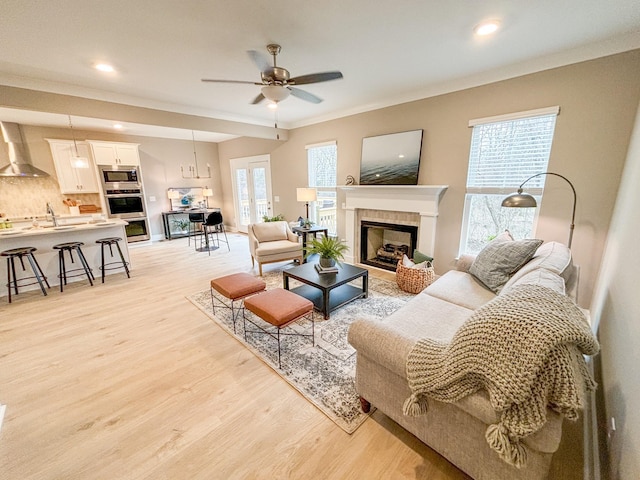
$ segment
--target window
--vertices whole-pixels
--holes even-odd
[[[327,227],[330,235],[337,235],[336,207],[337,197],[336,183],[337,171],[337,146],[335,141],[320,144],[306,145],[308,162],[308,183],[309,187],[315,187],[317,191],[317,201],[310,204],[310,216],[312,221],[317,224]]]
[[[521,208],[502,208],[501,203],[506,195],[514,192],[520,184],[533,175],[546,171],[552,143],[556,118],[560,107],[550,108],[495,117],[473,120],[468,124],[473,128],[470,152],[460,249],[460,253],[476,254],[493,238],[507,228],[515,238],[528,238],[532,236],[537,215],[537,209]],[[526,190],[540,201],[546,176],[542,175],[527,183]]]

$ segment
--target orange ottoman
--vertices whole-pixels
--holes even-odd
[[[213,314],[215,314],[214,290],[224,297],[231,301],[229,305],[225,304],[221,299],[219,299],[222,306],[231,310],[235,334],[236,328],[236,320],[237,314],[234,308],[234,302],[239,300],[241,304],[243,299],[249,296],[266,290],[266,285],[264,281],[247,273],[236,273],[211,280],[210,287]]]
[[[281,368],[281,354],[280,341],[281,329],[300,319],[310,315],[312,330],[312,334],[286,333],[281,334],[286,335],[308,336],[312,337],[312,344],[315,345],[314,330],[313,303],[306,299],[288,290],[277,288],[251,297],[245,300],[244,307],[267,323],[276,328],[276,334],[265,329],[254,322],[243,313],[243,318],[245,330],[244,337],[248,333],[264,333],[278,340],[278,367]],[[247,331],[246,326],[247,320],[260,330],[253,330]]]

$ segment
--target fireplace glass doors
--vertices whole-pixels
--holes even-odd
[[[361,263],[381,268],[395,272],[398,261],[402,259],[405,254],[411,258],[417,245],[418,226],[395,224],[365,221],[362,221],[360,226],[361,236],[360,251]]]

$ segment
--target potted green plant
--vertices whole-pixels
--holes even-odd
[[[171,221],[174,227],[175,228],[182,233],[187,233],[188,231],[189,225],[190,223],[188,219],[184,218],[177,218],[179,219],[174,219]]]
[[[336,263],[340,264],[344,257],[344,254],[349,248],[343,241],[336,237],[324,236],[319,238],[313,238],[307,245],[305,249],[305,258],[307,258],[311,255],[316,254],[320,255],[320,265],[327,268],[335,266]]]
[[[273,222],[286,220],[283,214],[278,214],[278,215],[271,217],[270,217],[267,215],[263,215],[262,220],[263,218],[263,222]]]

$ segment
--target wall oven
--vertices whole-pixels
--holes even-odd
[[[127,237],[129,243],[151,239],[140,175],[139,166],[111,165],[103,165],[99,167],[101,180],[103,188],[107,215],[111,218],[120,218],[128,222],[125,228]]]
[[[146,217],[140,218],[128,218],[124,220],[129,223],[125,227],[127,238],[127,243],[149,240],[150,238],[149,226]]]
[[[108,216],[125,219],[130,218],[145,217],[146,213],[143,194],[141,188],[135,189],[113,189],[105,191],[105,200]]]

